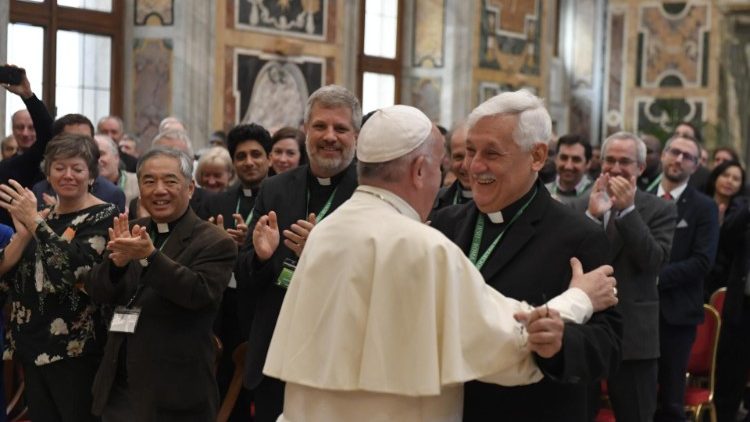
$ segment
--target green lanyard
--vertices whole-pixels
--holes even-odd
[[[124,193],[125,189],[125,176],[124,172],[121,172],[118,182],[120,188]]]
[[[646,190],[647,192],[651,192],[660,182],[662,179],[662,174],[659,174],[651,183],[647,188]],[[656,191],[653,192],[656,193]]]
[[[454,195],[453,201],[452,204],[454,205],[459,204],[459,195],[460,189],[461,188],[457,189]]]
[[[475,264],[477,270],[481,270],[481,269],[504,235],[507,230],[523,213],[533,200],[537,193],[536,187],[532,196],[513,217],[504,229],[490,245],[481,257],[477,260],[484,227],[484,215],[480,214],[477,219],[469,255],[470,261]]]
[[[326,216],[330,209],[335,195],[338,188],[338,185],[333,191],[326,202],[323,207],[316,216],[316,222],[320,222]],[[309,214],[309,208],[310,192],[308,188],[307,193],[307,202],[306,206],[305,219]]]
[[[245,219],[245,224],[248,226],[253,214],[254,209],[253,207]],[[240,209],[241,197],[242,197],[241,194],[237,201],[235,213],[238,214],[239,214]]]

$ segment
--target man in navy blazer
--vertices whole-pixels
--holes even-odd
[[[719,227],[717,206],[714,201],[688,185],[688,180],[698,167],[700,147],[695,139],[676,134],[667,143],[661,157],[663,171],[660,183],[655,192],[658,196],[677,203],[678,216],[669,263],[660,272],[658,287],[660,298],[660,353],[658,377],[659,397],[655,421],[685,421],[684,403],[685,376],[691,348],[696,335],[696,328],[703,320],[703,280],[713,264],[717,248]]]

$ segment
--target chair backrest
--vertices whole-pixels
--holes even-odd
[[[704,311],[705,317],[704,322],[697,327],[696,337],[691,349],[690,357],[687,370],[692,376],[700,376],[709,377],[711,386],[713,386],[714,370],[721,322],[719,314],[716,309],[709,305],[704,305]]]
[[[723,310],[727,287],[722,287],[713,292],[710,298],[709,303],[713,308],[715,308],[719,315],[723,315]]]

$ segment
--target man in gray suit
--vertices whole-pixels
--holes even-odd
[[[585,211],[587,216],[600,224],[610,240],[610,259],[618,281],[619,309],[622,316],[623,328],[622,348],[623,360],[618,371],[608,378],[608,389],[612,405],[618,422],[641,421],[652,421],[656,407],[657,387],[657,360],[659,356],[659,339],[658,335],[659,313],[657,278],[661,269],[668,261],[677,214],[675,205],[638,190],[636,186],[637,177],[645,170],[646,146],[636,135],[620,131],[606,139],[602,146],[602,172],[590,193],[573,204],[575,208]]]

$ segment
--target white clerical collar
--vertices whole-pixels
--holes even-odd
[[[316,178],[318,182],[321,186],[327,186],[331,185],[331,178],[324,178],[316,177]]]
[[[502,212],[503,211],[495,211],[497,212],[487,213],[487,215],[491,222],[495,224],[503,223],[504,222],[504,218]]]
[[[419,215],[413,207],[400,197],[394,193],[385,189],[380,188],[368,185],[359,185],[356,190],[363,193],[377,197],[391,206],[401,214],[407,217],[420,222],[422,221]]]
[[[243,188],[242,191],[243,196],[247,197],[251,197],[253,196],[252,189],[249,189]]]
[[[168,223],[156,223],[158,233],[167,233],[170,231]]]
[[[687,187],[688,184],[686,180],[684,183],[669,192],[670,195],[674,201],[677,201],[681,195]],[[663,197],[666,191],[664,189],[661,183],[660,183],[657,190],[657,197]]]
[[[464,198],[473,198],[473,192],[469,189],[458,188],[461,190],[461,196]]]

